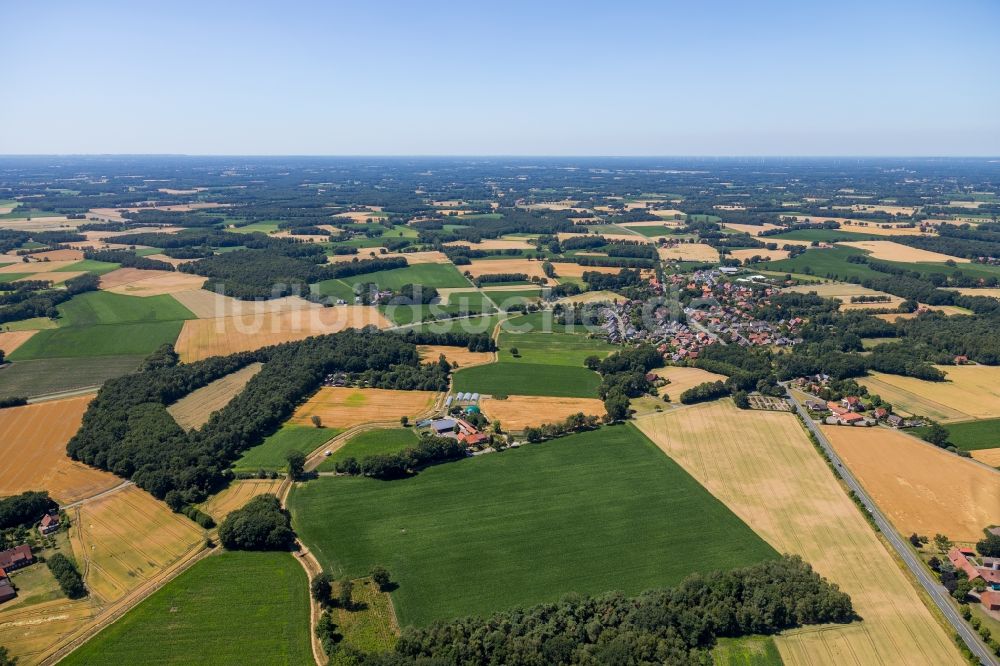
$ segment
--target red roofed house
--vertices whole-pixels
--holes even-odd
[[[859,397],[855,396],[847,396],[841,401],[843,406],[844,407],[851,411],[861,411],[862,408],[862,404]]]
[[[980,602],[988,611],[1000,611],[1000,592],[992,590],[987,590],[980,594]]]
[[[44,536],[52,533],[58,531],[60,524],[59,518],[51,514],[46,514],[42,519],[39,526],[39,533]]]
[[[864,420],[864,418],[861,414],[853,413],[846,413],[839,416],[840,423],[852,425],[859,422]]]
[[[888,410],[881,407],[879,407],[874,410],[874,414],[875,418],[880,420],[888,416]]]
[[[952,565],[958,570],[964,571],[967,575],[969,580],[972,581],[982,576],[974,565],[973,566],[959,548],[952,547],[948,553],[948,558]]]
[[[0,568],[9,571],[16,570],[34,563],[34,558],[30,548],[27,544],[23,544],[11,549],[0,552]]]

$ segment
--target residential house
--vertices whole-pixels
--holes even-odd
[[[905,422],[903,418],[895,414],[891,414],[886,417],[886,422],[891,426],[895,428],[899,428],[903,426]]]
[[[877,407],[873,413],[874,417],[878,420],[882,420],[886,418],[889,414],[888,410],[882,407]]]
[[[12,583],[8,577],[4,569],[0,568],[0,604],[15,598],[17,595]]]
[[[38,529],[40,534],[44,536],[51,534],[58,531],[60,526],[60,523],[58,515],[50,514],[46,514],[41,521]]]
[[[841,403],[843,407],[850,411],[855,412],[863,411],[864,408],[859,397],[855,396],[847,396],[842,399]]]

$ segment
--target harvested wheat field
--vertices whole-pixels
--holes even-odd
[[[916,212],[917,208],[912,206],[904,206],[880,204],[855,204],[850,207],[851,210],[858,212],[873,211],[886,213],[892,215],[903,216],[910,217]]]
[[[579,413],[602,417],[606,412],[602,400],[589,398],[567,398],[536,396],[524,396],[510,395],[507,399],[483,398],[480,403],[481,410],[491,420],[499,420],[504,431],[520,431],[527,427],[536,427],[544,424],[561,422],[571,415]]]
[[[219,524],[231,511],[241,508],[251,499],[262,494],[279,494],[285,479],[247,479],[233,481],[228,487],[211,497],[200,506],[201,510],[210,515]]]
[[[396,253],[388,253],[384,255],[380,255],[380,258],[405,258],[410,265],[434,263],[441,264],[451,263],[448,257],[441,252],[437,251],[422,251],[420,252]]]
[[[729,399],[642,417],[635,422],[641,430],[778,551],[799,555],[848,594],[863,621],[847,626],[827,625],[791,631],[774,638],[786,666],[825,664],[868,666],[874,664],[964,664],[962,658],[907,579],[813,447],[794,415],[785,413],[737,410]]]
[[[418,345],[417,349],[423,362],[428,363],[436,362],[442,353],[450,363],[458,363],[458,367],[464,368],[487,364],[495,361],[495,354],[488,352],[473,352],[464,347],[424,345]]]
[[[901,533],[931,535],[942,533],[957,541],[969,542],[981,539],[983,526],[1000,524],[1000,476],[978,464],[923,442],[899,431],[881,427],[857,428],[838,426],[822,426],[822,430],[840,456]]]
[[[119,268],[100,277],[100,288],[106,290],[125,295],[148,296],[175,293],[179,291],[188,291],[200,289],[207,278],[200,276],[172,271],[151,270],[130,268]]]
[[[267,300],[244,301],[203,289],[175,292],[173,297],[199,318],[205,319],[212,318],[286,312],[313,309],[322,309],[321,305],[293,296]]]
[[[536,261],[530,261],[525,258],[518,257],[516,258],[486,259],[473,259],[469,265],[459,267],[463,273],[468,272],[474,277],[486,274],[501,274],[522,273],[530,277],[546,278],[542,268],[542,262]]]
[[[0,349],[6,354],[10,354],[32,337],[38,331],[34,330],[25,330],[23,331],[18,331],[0,332]]]
[[[946,382],[931,382],[913,378],[873,372],[867,377],[859,378],[858,382],[868,387],[869,392],[878,394],[889,403],[913,414],[923,415],[939,421],[946,422],[995,417],[1000,413],[1000,366],[967,365],[963,366],[934,366],[946,374]]]
[[[203,547],[204,531],[193,521],[181,514],[174,513],[162,502],[135,486],[128,487],[75,508],[71,515],[70,539],[75,557],[91,595],[106,603],[120,598],[193,551]]]
[[[29,490],[48,490],[53,497],[64,504],[93,496],[121,483],[121,479],[113,475],[71,460],[66,453],[66,444],[80,426],[83,414],[94,395],[86,395],[0,410],[0,481],[0,496],[14,495]]]
[[[758,236],[765,231],[782,228],[778,225],[767,223],[760,225],[755,225],[735,223],[726,222],[723,226],[724,229],[729,229],[740,232],[746,233],[752,236]],[[784,239],[772,239],[780,245],[783,244]]]
[[[197,261],[197,259],[181,259],[175,258],[162,254],[155,254],[149,255],[146,258],[171,264],[172,266],[177,267],[186,263]]]
[[[889,241],[851,241],[838,243],[838,245],[843,245],[870,252],[872,258],[889,261],[910,262],[935,262],[942,263],[950,260],[959,263],[969,263],[968,259],[956,257],[912,247]]]
[[[31,257],[37,260],[60,261],[79,261],[84,260],[83,251],[78,249],[56,249],[32,254]]]
[[[367,223],[370,219],[375,221],[379,220],[381,216],[378,215],[376,211],[355,211],[353,212],[346,212],[338,213],[332,218],[335,220],[348,220],[352,223],[362,224]]]
[[[397,421],[403,415],[413,418],[429,409],[438,393],[429,391],[412,391],[377,389],[360,389],[341,387],[323,387],[294,413],[289,422],[299,424],[310,424],[312,416],[319,416],[326,427],[345,428],[364,423],[382,421]]]
[[[443,244],[448,247],[467,247],[472,249],[491,250],[518,249],[534,249],[534,246],[523,239],[517,238],[504,239],[503,237],[496,239],[484,239],[477,243],[473,244],[468,241],[454,241]]]
[[[970,296],[980,296],[991,297],[1000,299],[1000,288],[950,288],[949,291],[955,291],[963,295]]]
[[[862,309],[895,309],[903,302],[903,298],[867,288],[856,284],[836,282],[824,282],[826,283],[797,285],[786,289],[783,291],[797,293],[816,293],[819,297],[836,299],[842,303],[841,310]],[[851,303],[851,296],[879,296],[888,297],[889,301],[860,303]]]
[[[730,250],[727,256],[743,261],[747,260],[755,256],[759,256],[772,261],[776,261],[788,258],[790,251],[779,249],[770,250],[766,248],[748,248],[740,249]]]
[[[599,291],[585,292],[577,295],[564,297],[555,302],[560,304],[583,303],[607,302],[622,301],[628,300],[625,297],[612,291],[603,290]]]
[[[840,230],[845,231],[882,236],[915,235],[925,235],[918,227],[911,227],[901,224],[897,225],[838,217],[814,216],[790,216],[798,223],[810,222],[817,225],[831,221],[837,222],[840,226]]]
[[[1000,448],[992,448],[990,449],[985,449],[975,450],[970,452],[974,460],[976,460],[992,467],[1000,467]]]
[[[15,280],[15,282],[30,281],[48,281],[54,284],[60,284],[68,280],[85,274],[85,272],[79,271],[56,271],[52,272],[39,272],[33,273],[29,276]]]
[[[609,274],[618,274],[622,269],[617,267],[585,266],[576,263],[564,262],[551,262],[558,277],[582,277],[585,272],[595,272]]]
[[[198,429],[207,422],[212,414],[226,406],[263,367],[263,363],[253,363],[196,390],[169,406],[167,410],[178,424],[186,430]]]
[[[716,249],[706,244],[698,243],[680,243],[671,247],[661,247],[657,249],[661,260],[668,261],[672,260],[681,261],[712,262],[719,262],[719,255]]]
[[[41,663],[54,650],[56,646],[89,623],[100,612],[96,602],[89,598],[70,600],[64,597],[57,599],[24,605],[17,605],[6,609],[0,605],[0,644],[8,649],[12,657],[18,657],[18,666],[30,666]],[[33,566],[45,567],[44,563]]]
[[[60,231],[70,229],[74,229],[79,226],[88,222],[82,219],[69,219],[63,216],[54,216],[52,217],[34,217],[30,219],[24,218],[9,218],[0,220],[0,228],[4,229],[24,231]]]
[[[46,273],[59,271],[80,262],[69,260],[71,261],[27,262],[29,263],[19,262],[10,264],[0,267],[0,273]]]
[[[669,381],[666,385],[660,388],[661,396],[665,393],[671,396],[675,401],[679,399],[681,393],[693,387],[706,382],[724,381],[728,378],[723,375],[711,372],[696,367],[666,366],[650,371]]]
[[[361,328],[370,325],[386,329],[390,324],[377,307],[357,305],[328,308],[300,309],[283,312],[186,320],[174,346],[182,361],[189,362],[215,356],[259,349],[266,346],[304,339],[311,336],[333,333],[349,328]]]

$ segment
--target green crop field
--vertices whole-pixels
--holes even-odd
[[[406,284],[419,284],[426,287],[453,288],[470,287],[469,283],[452,264],[415,264],[403,268],[356,275],[338,279],[320,282],[316,285],[320,294],[342,297],[344,284],[352,286],[363,283],[375,283],[382,289],[398,289]]]
[[[476,392],[487,395],[534,395],[560,397],[596,398],[601,379],[598,374],[582,366],[519,362],[503,362],[462,369],[453,375],[453,390],[465,392]]]
[[[542,290],[540,289],[522,290],[495,290],[483,292],[492,300],[499,306],[537,302],[541,299]]]
[[[499,360],[505,363],[518,363],[560,365],[582,367],[586,358],[593,355],[604,357],[619,348],[603,341],[589,338],[582,334],[562,333],[514,333],[501,331],[498,345],[500,349]],[[518,357],[514,357],[511,352],[512,347],[518,349]]]
[[[380,306],[381,311],[397,325],[406,325],[421,321],[431,317],[438,318],[456,316],[464,314],[475,314],[494,310],[493,306],[486,301],[482,293],[477,291],[453,293],[446,304],[438,303],[427,305],[396,305]]]
[[[556,600],[568,591],[595,594],[617,589],[633,595],[650,588],[675,584],[690,573],[733,568],[776,557],[778,553],[631,425],[620,425],[511,450],[431,467],[408,480],[387,482],[355,477],[322,477],[295,488],[288,501],[296,531],[324,567],[336,575],[363,576],[376,562],[386,566],[399,586],[392,596],[401,625],[425,625],[433,621]]]
[[[958,449],[969,451],[1000,447],[1000,418],[952,423],[943,426],[949,433],[948,441]],[[915,435],[920,436],[930,429],[927,427],[919,427],[908,431]]]
[[[413,428],[382,428],[363,432],[353,437],[339,450],[335,452],[320,464],[319,471],[333,471],[337,462],[352,457],[359,460],[367,456],[377,454],[393,453],[413,446],[419,441],[419,437]]]
[[[676,232],[676,229],[662,225],[655,226],[649,225],[644,226],[625,226],[628,230],[647,237],[656,237],[668,235],[671,235]]]
[[[712,651],[712,658],[715,666],[782,666],[783,661],[772,637],[768,636],[750,636],[748,637],[719,639]]]
[[[133,372],[141,363],[143,356],[109,356],[84,358],[58,358],[17,361],[0,370],[0,397],[11,396],[25,396],[30,397],[100,385],[109,379]]]
[[[836,229],[798,229],[779,234],[760,237],[763,242],[768,243],[773,241],[790,240],[831,242],[838,241],[885,240],[884,236],[854,232],[843,231]],[[779,248],[782,243],[778,242]]]
[[[496,325],[500,319],[500,315],[496,313],[451,320],[428,322],[421,323],[408,328],[405,330],[426,331],[439,333],[456,332],[464,332],[478,334],[491,334]]]
[[[170,295],[162,295],[146,297],[127,296],[104,291],[94,291],[81,294],[56,307],[61,315],[59,322],[61,327],[163,321],[195,319],[195,315]]]
[[[148,355],[164,344],[175,342],[183,325],[182,320],[66,327],[40,331],[9,356],[13,361],[47,358]]]
[[[0,274],[0,283],[6,283],[13,282],[17,280],[31,276],[31,273],[8,273],[4,274]]]
[[[290,553],[227,552],[204,559],[180,575],[68,656],[62,663],[70,665],[173,664],[228,665],[242,663],[303,665],[311,663],[309,588],[306,573]]]
[[[781,260],[755,264],[755,268],[786,273],[793,273],[844,280],[852,277],[863,278],[884,276],[885,274],[874,271],[864,264],[849,263],[846,259],[850,256],[862,256],[868,253],[849,247],[835,247],[831,249],[811,249],[795,257]]]
[[[56,272],[72,272],[82,271],[100,275],[110,272],[119,268],[121,264],[92,260],[83,260],[64,267],[56,269]]]
[[[260,221],[248,225],[235,227],[226,227],[226,231],[237,233],[249,233],[258,232],[266,234],[272,233],[278,230],[278,222]]]
[[[334,428],[318,428],[307,426],[286,424],[273,434],[265,438],[264,442],[246,451],[234,464],[234,469],[239,472],[250,472],[262,469],[270,471],[284,471],[287,467],[286,457],[289,452],[297,450],[307,454],[338,434],[341,430]]]

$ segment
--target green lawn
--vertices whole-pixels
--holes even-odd
[[[596,398],[601,379],[598,374],[582,366],[559,365],[521,362],[502,362],[458,370],[454,375],[454,390],[465,392],[476,392],[488,395],[540,395],[558,397]]]
[[[181,320],[66,327],[40,331],[10,355],[10,359],[15,361],[46,358],[53,358],[148,355],[164,344],[175,342],[183,325]]]
[[[433,621],[552,601],[571,591],[596,595],[614,589],[633,595],[649,588],[673,585],[691,573],[733,568],[776,557],[778,553],[631,425],[621,425],[516,449],[431,467],[408,480],[387,482],[355,477],[323,477],[294,488],[288,502],[296,531],[324,567],[336,575],[363,576],[376,563],[386,566],[399,586],[392,596],[401,625],[425,625]]]
[[[969,451],[1000,447],[1000,418],[988,419],[947,424],[943,426],[949,432],[949,442],[959,449]],[[913,434],[919,436],[930,428],[924,427],[909,430]]]
[[[307,454],[338,434],[341,430],[334,428],[317,428],[309,426],[286,424],[273,434],[265,438],[264,442],[246,451],[234,464],[234,469],[239,472],[252,472],[261,469],[272,471],[283,471],[287,468],[286,457],[289,452],[297,450]]]
[[[109,379],[133,372],[139,365],[144,356],[109,356],[86,358],[58,358],[17,361],[0,370],[0,397],[13,396],[25,396],[30,397],[100,385]]]
[[[229,665],[234,664],[292,664],[298,666],[313,663],[310,639],[309,585],[305,571],[290,553],[228,552],[205,558],[173,580],[67,657],[62,663],[70,665],[171,664]]]
[[[344,447],[334,453],[320,464],[319,471],[333,471],[336,463],[349,457],[353,457],[359,460],[367,456],[376,454],[393,453],[413,446],[419,441],[419,437],[413,428],[384,428],[363,432],[351,438]]]
[[[772,637],[768,636],[750,636],[738,638],[720,638],[712,651],[712,658],[715,666],[782,666],[783,661]]]
[[[57,306],[61,316],[59,322],[60,327],[163,321],[175,321],[197,318],[194,314],[170,295],[160,295],[147,297],[127,296],[104,291],[93,291],[77,295],[70,300]]]

